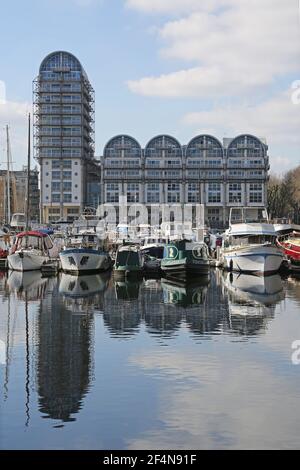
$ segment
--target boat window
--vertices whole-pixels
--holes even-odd
[[[129,264],[134,265],[139,265],[139,257],[137,252],[123,251],[125,252],[119,252],[117,258],[117,264],[120,265],[125,265]]]
[[[20,238],[18,243],[18,247],[21,248],[28,248],[28,247],[37,249],[41,249],[41,238],[34,236],[25,236],[21,238]]]

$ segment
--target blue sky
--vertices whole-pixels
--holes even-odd
[[[276,0],[253,0],[252,9],[242,0],[116,0],[29,0],[22,2],[13,0],[1,3],[0,55],[1,59],[0,76],[6,87],[6,104],[0,104],[1,153],[3,162],[4,137],[3,126],[10,123],[14,161],[18,167],[26,161],[26,110],[31,108],[33,78],[37,75],[40,62],[49,53],[55,50],[67,50],[77,56],[86,70],[96,93],[96,154],[100,155],[106,142],[115,134],[126,133],[133,135],[144,146],[151,137],[159,133],[170,133],[185,145],[196,133],[211,132],[219,138],[233,136],[245,131],[265,136],[268,140],[273,171],[279,172],[299,164],[300,146],[300,106],[291,102],[291,84],[300,78],[300,27],[298,0],[283,2]]]

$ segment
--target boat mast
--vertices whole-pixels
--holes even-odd
[[[26,229],[24,230],[28,231],[29,229],[29,225],[30,205],[30,170],[31,150],[31,116],[29,112],[28,119],[28,145],[27,172],[27,176],[26,207]]]
[[[7,223],[10,224],[11,218],[11,203],[10,184],[10,151],[9,132],[9,127],[10,126],[6,125],[6,130],[7,150],[7,199]]]

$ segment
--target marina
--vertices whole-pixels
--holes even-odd
[[[3,466],[37,463],[93,465],[174,465],[203,464],[203,450],[295,450],[300,448],[300,121],[299,14],[300,2],[256,2],[196,0],[124,0],[117,2],[82,0],[63,2],[12,2],[3,2],[0,108],[0,457]]]
[[[62,447],[70,449],[194,449],[276,448],[280,445],[286,449],[299,447],[299,368],[293,360],[295,333],[300,330],[300,279],[296,277],[283,278],[279,275],[261,277],[213,270],[209,278],[203,278],[201,283],[180,284],[166,279],[135,279],[116,280],[108,273],[78,276],[62,273],[55,277],[46,278],[39,272],[0,272],[1,415],[0,444],[1,449],[58,449]]]

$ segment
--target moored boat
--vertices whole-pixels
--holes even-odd
[[[143,262],[139,247],[135,245],[123,245],[118,248],[114,268],[114,276],[120,277],[137,276],[142,276],[143,272]]]
[[[268,218],[262,219],[256,222],[246,216],[248,208],[241,208],[241,217],[232,221],[231,215],[229,228],[224,235],[221,256],[224,268],[230,271],[267,275],[278,272],[280,268],[284,258],[282,250],[277,245],[276,240],[277,236],[274,226],[268,222]]]
[[[63,271],[71,273],[82,273],[106,271],[111,268],[112,264],[109,254],[104,251],[100,241],[95,232],[91,231],[82,231],[77,234],[71,236],[67,243],[66,247],[58,254],[61,262],[61,266]]]
[[[165,275],[182,279],[192,276],[200,276],[209,274],[210,267],[208,249],[206,244],[202,242],[194,242],[184,239],[182,240],[178,240],[168,244],[165,246],[164,257],[161,263],[161,269]]]
[[[54,246],[48,234],[37,231],[26,231],[28,232],[23,232],[17,235],[15,244],[7,258],[9,269],[17,271],[29,271],[40,270],[43,264],[50,260],[49,250]]]
[[[168,240],[161,238],[154,238],[146,237],[144,243],[140,249],[143,260],[144,269],[146,273],[157,274],[161,274],[161,262],[164,256],[164,247]]]
[[[289,266],[292,271],[300,271],[300,226],[296,226],[287,224],[285,225],[275,225],[275,229],[278,236],[277,242],[279,246],[284,252],[290,264]]]

